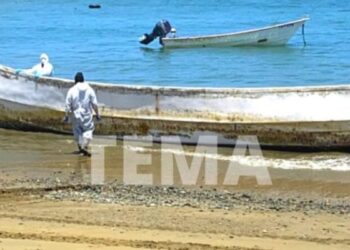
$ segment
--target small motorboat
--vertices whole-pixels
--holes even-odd
[[[159,21],[155,26],[152,33],[143,35],[140,39],[140,43],[147,45],[157,38],[159,38],[161,45],[166,48],[176,48],[199,47],[219,47],[242,46],[278,46],[285,45],[296,32],[300,28],[302,27],[304,35],[304,23],[309,20],[309,17],[304,17],[299,19],[291,21],[268,26],[261,28],[252,29],[238,32],[229,33],[187,37],[176,37],[176,30],[172,28],[170,22],[166,20]]]

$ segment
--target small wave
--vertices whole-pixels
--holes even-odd
[[[231,156],[219,154],[204,153],[198,152],[192,152],[186,151],[179,149],[154,149],[150,148],[127,145],[123,147],[124,149],[142,153],[169,153],[175,155],[191,157],[207,158],[219,161],[234,162],[241,165],[252,167],[266,167],[271,168],[291,170],[298,169],[321,170],[344,171],[350,171],[350,157],[345,155],[329,156],[322,156],[318,155],[299,158],[287,159],[269,158],[258,156],[237,156],[233,155]]]

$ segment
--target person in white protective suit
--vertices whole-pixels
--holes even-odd
[[[69,89],[66,98],[66,115],[64,119],[65,122],[68,122],[69,117],[73,127],[73,133],[79,149],[79,153],[88,156],[92,156],[88,151],[89,143],[92,141],[94,128],[93,111],[95,111],[97,120],[101,120],[97,104],[97,100],[95,92],[88,83],[84,82],[84,77],[82,73],[78,72],[75,77],[75,85]]]
[[[40,63],[39,63],[35,65],[30,69],[17,69],[16,72],[17,74],[22,73],[33,75],[37,78],[43,76],[52,76],[53,74],[53,67],[51,63],[49,62],[49,58],[47,54],[43,53],[40,57]]]

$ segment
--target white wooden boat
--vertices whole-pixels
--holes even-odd
[[[96,90],[98,98],[101,104],[102,122],[97,123],[95,134],[104,135],[115,135],[119,136],[128,135],[141,136],[150,135],[154,136],[154,140],[159,140],[161,136],[179,136],[185,143],[194,144],[200,135],[217,135],[219,146],[234,146],[237,136],[248,135],[257,136],[262,147],[271,149],[312,151],[317,150],[350,150],[350,113],[334,104],[346,107],[350,105],[350,86],[329,86],[315,87],[231,89],[155,87],[109,84],[91,82],[92,87]],[[0,127],[5,128],[36,131],[48,131],[58,133],[71,133],[71,126],[61,122],[64,115],[64,102],[67,91],[74,83],[70,80],[43,77],[38,79],[27,75],[16,75],[14,69],[0,65]],[[272,106],[262,109],[263,104],[272,102]],[[324,116],[316,117],[311,116],[317,112]],[[333,105],[330,110],[326,110],[329,104]],[[289,101],[292,105],[282,106]]]
[[[184,37],[165,37],[169,33],[169,29],[163,32],[157,32],[163,34],[160,38],[162,45],[166,48],[176,48],[199,47],[219,47],[242,46],[278,46],[286,44],[290,39],[309,19],[308,16],[300,19],[268,26],[261,28],[247,30],[238,32],[222,34],[217,34],[200,36]],[[156,35],[149,35],[145,34],[145,36],[155,39]],[[149,38],[146,44],[153,40]],[[144,41],[145,37],[140,40],[140,42]]]

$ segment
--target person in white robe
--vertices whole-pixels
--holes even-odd
[[[75,85],[69,89],[66,98],[66,115],[64,121],[68,123],[69,117],[73,127],[73,133],[79,149],[79,153],[80,153],[86,156],[92,156],[88,151],[88,147],[93,138],[93,132],[95,128],[93,118],[93,111],[95,111],[97,120],[101,120],[99,113],[98,105],[96,96],[95,92],[88,83],[84,82],[84,77],[82,73],[78,72],[75,77]]]

